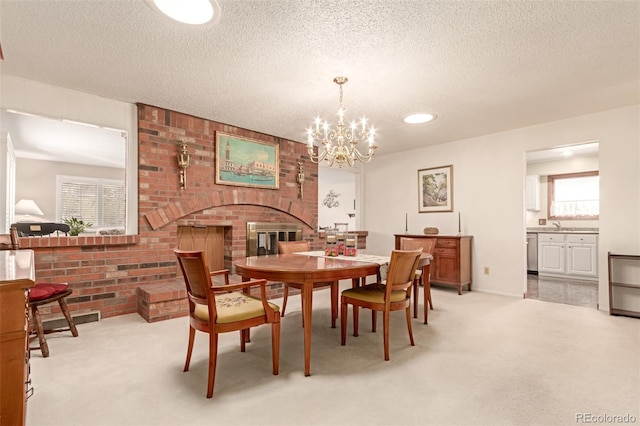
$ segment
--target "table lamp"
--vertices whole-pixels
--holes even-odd
[[[39,216],[43,216],[44,214],[42,211],[33,200],[25,199],[21,199],[15,206],[15,215],[23,215],[22,221],[31,222],[35,222],[36,220],[33,215]]]

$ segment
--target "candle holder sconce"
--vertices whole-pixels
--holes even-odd
[[[190,166],[190,155],[188,152],[188,147],[186,142],[182,140],[181,147],[181,152],[177,155],[177,159],[178,165],[180,169],[180,189],[186,189],[186,171]]]
[[[299,185],[298,197],[301,199],[303,198],[303,186],[305,179],[305,177],[303,167],[303,162],[299,160],[296,162],[298,163],[296,181]]]

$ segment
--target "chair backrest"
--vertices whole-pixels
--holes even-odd
[[[209,303],[209,298],[212,297],[209,290],[212,286],[212,282],[210,272],[206,262],[204,252],[200,251],[187,251],[175,249],[174,251],[183,274],[188,296],[191,314],[195,308],[194,304],[209,305],[210,318],[216,318],[215,303]]]
[[[391,254],[386,283],[386,291],[388,296],[392,290],[406,290],[412,286],[414,276],[420,260],[420,257],[423,251],[421,247],[415,250],[393,250]]]
[[[424,253],[432,254],[437,240],[434,238],[418,238],[402,237],[400,240],[400,250],[414,250],[422,247]]]
[[[19,250],[19,245],[18,232],[15,227],[11,227],[9,234],[0,234],[0,250]]]
[[[298,240],[296,241],[278,241],[278,253],[283,254],[287,254],[299,252],[310,251],[310,245],[309,241]]]
[[[11,237],[10,234],[0,234],[0,250],[15,250],[15,249],[11,241]]]

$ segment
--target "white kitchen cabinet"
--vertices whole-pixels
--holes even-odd
[[[572,275],[591,277],[597,277],[597,235],[566,234],[567,274]]]
[[[563,233],[543,234],[538,234],[538,271],[540,276],[552,276],[587,279],[592,280],[598,278],[597,269],[597,235],[593,234],[567,234]]]
[[[537,175],[527,175],[525,182],[525,206],[526,210],[533,211],[540,211],[540,177]]]
[[[565,241],[564,234],[538,234],[538,269],[539,275],[550,274],[565,274]]]

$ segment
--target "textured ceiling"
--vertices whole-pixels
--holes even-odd
[[[164,18],[142,1],[0,1],[0,39],[5,59],[0,65],[2,73],[124,101],[146,103],[298,141],[305,141],[305,129],[317,115],[334,122],[339,93],[332,79],[340,74],[350,78],[343,91],[348,120],[366,115],[378,129],[379,155],[640,103],[640,1],[313,1],[303,0],[233,1],[219,0],[223,15],[217,26],[189,27]],[[439,117],[430,124],[408,126],[401,121],[406,114],[419,111],[433,112]]]

